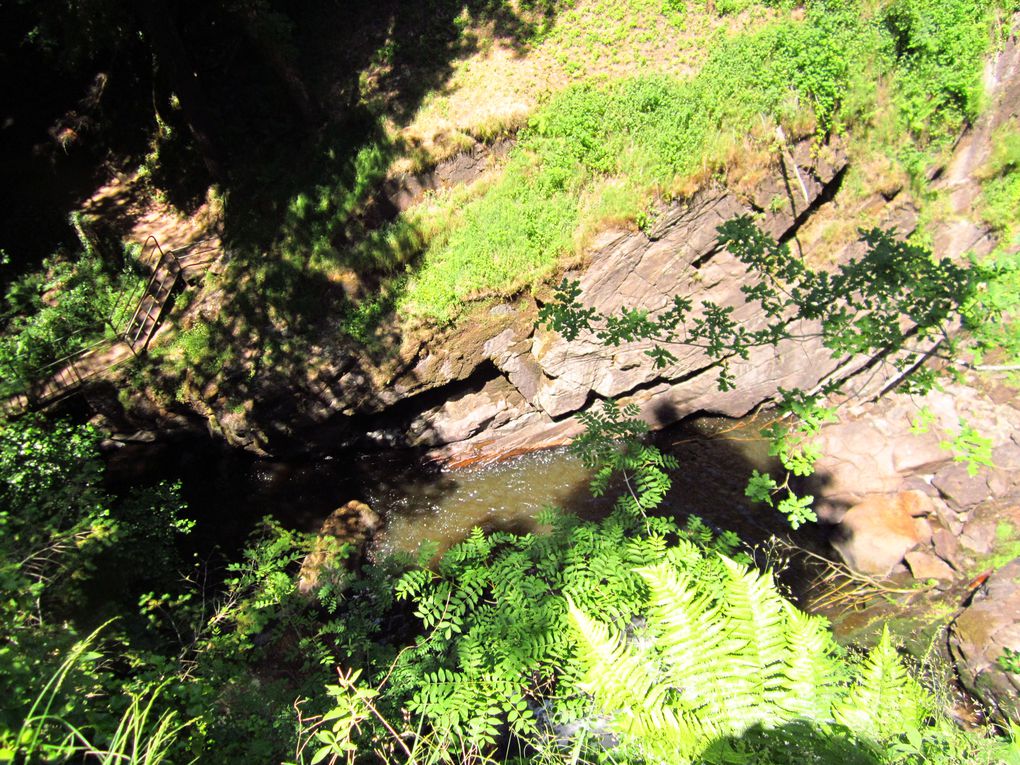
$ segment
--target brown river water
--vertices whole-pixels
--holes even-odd
[[[609,513],[614,498],[593,499],[589,490],[590,473],[567,448],[537,452],[494,464],[450,471],[422,462],[413,454],[397,450],[368,454],[340,454],[302,461],[281,462],[256,459],[246,454],[219,448],[206,441],[186,441],[175,445],[129,445],[109,455],[110,483],[122,486],[160,479],[180,481],[192,516],[199,520],[197,545],[202,553],[217,549],[231,559],[261,516],[272,516],[288,527],[313,532],[334,509],[355,498],[366,502],[382,516],[386,525],[373,541],[373,557],[396,551],[415,551],[423,540],[434,540],[442,550],[464,538],[474,526],[523,532],[538,530],[536,515],[549,505],[592,519]],[[750,503],[743,491],[752,469],[763,471],[775,466],[758,431],[763,421],[700,416],[653,435],[656,445],[677,457],[680,468],[672,475],[673,487],[657,512],[681,520],[694,513],[715,529],[736,531],[750,546],[763,545],[773,534],[794,538],[799,544],[818,550],[824,549],[823,530],[810,526],[794,534],[776,511]]]

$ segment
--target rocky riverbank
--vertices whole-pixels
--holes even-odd
[[[395,336],[386,351],[371,353],[324,333],[312,344],[297,372],[264,370],[199,384],[186,381],[176,402],[141,396],[118,400],[100,384],[89,395],[108,428],[140,438],[174,428],[207,428],[231,444],[258,454],[409,447],[453,467],[490,461],[569,442],[581,429],[576,415],[605,398],[638,405],[643,417],[656,429],[703,411],[737,418],[774,399],[780,388],[814,389],[827,380],[846,380],[848,417],[821,433],[822,459],[810,486],[824,519],[839,526],[845,560],[872,577],[896,576],[919,583],[939,617],[924,624],[951,625],[949,643],[965,684],[1008,716],[1016,716],[1016,676],[1003,673],[997,662],[1004,648],[1020,649],[1015,609],[1015,577],[993,573],[1016,551],[1020,416],[1010,387],[952,385],[922,401],[886,394],[896,374],[882,359],[832,357],[807,325],[794,329],[803,338],[760,349],[733,365],[734,390],[719,391],[716,366],[699,348],[674,348],[676,364],[656,370],[640,346],[607,349],[590,335],[571,342],[535,326],[543,291],[512,302],[480,305],[469,319],[436,334]],[[918,225],[919,209],[905,183],[894,180],[863,196],[844,184],[853,161],[846,146],[804,138],[670,203],[658,206],[642,229],[614,228],[599,233],[583,259],[564,273],[580,282],[582,302],[604,313],[626,306],[656,312],[678,294],[734,308],[733,318],[752,330],[763,322],[740,293],[745,268],[716,242],[716,226],[737,215],[755,215],[766,232],[797,249],[815,265],[843,263],[863,250],[859,241],[830,233],[864,217],[907,237]],[[948,201],[943,216],[926,228],[940,256],[988,253],[996,244],[994,233],[971,214],[995,129],[1020,112],[1020,51],[1014,39],[989,64],[987,80],[991,106],[979,122],[963,134],[945,164],[930,171],[934,186]],[[454,161],[449,179],[439,171],[422,180],[404,179],[390,191],[397,206],[412,203],[422,189],[457,180]],[[958,439],[967,423],[980,423],[992,467],[976,464]],[[198,312],[215,313],[222,294],[201,298]],[[481,160],[474,157],[464,165],[469,176]]]
[[[820,499],[815,505],[822,519],[834,526],[834,545],[851,569],[873,580],[862,596],[831,603],[827,609],[845,640],[866,642],[875,638],[883,625],[889,624],[919,658],[932,650],[953,662],[962,684],[1000,717],[1020,721],[1017,674],[1006,671],[999,660],[1010,650],[1020,650],[1020,582],[1016,570],[1020,554],[1020,400],[1012,387],[975,378],[973,385],[954,383],[920,398],[896,393],[853,408],[841,422],[824,427],[817,441],[823,455],[805,489]],[[980,434],[969,446],[959,437],[968,423],[981,423]]]

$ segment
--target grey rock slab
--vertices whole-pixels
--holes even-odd
[[[949,530],[940,526],[933,531],[932,544],[936,555],[957,570],[961,570],[961,564],[959,559],[960,549],[960,544],[958,538]]]
[[[947,580],[953,580],[956,575],[952,568],[942,559],[925,551],[916,550],[906,553],[904,559],[913,577],[918,580],[923,581],[930,579]]]
[[[966,523],[959,537],[960,544],[967,549],[978,554],[986,554],[990,553],[996,538],[996,525],[994,519],[988,518],[983,518]]]
[[[958,463],[954,463],[947,466],[938,471],[932,479],[932,483],[946,499],[949,503],[957,509],[965,509],[980,503],[990,496],[990,491],[985,476],[979,473],[973,476],[969,474],[965,465]]]

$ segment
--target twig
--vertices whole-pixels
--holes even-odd
[[[789,151],[785,134],[781,126],[777,125],[775,130],[777,139],[779,140],[781,149],[787,160],[790,164],[793,170],[804,198],[805,204],[810,206],[811,202],[806,186],[799,171],[798,167],[792,155]]]
[[[1003,372],[1014,371],[1020,371],[1020,364],[988,365],[976,365],[961,361],[958,361],[959,365],[975,371]]]
[[[813,608],[820,609],[842,605],[844,612],[853,609],[862,602],[878,594],[893,595],[905,595],[910,598],[932,589],[932,585],[908,588],[892,586],[866,574],[855,571],[845,564],[830,559],[806,549],[795,545],[788,539],[774,538],[776,546],[791,554],[802,555],[822,565],[823,571],[812,583],[808,591],[813,591],[821,587],[829,588],[827,592],[812,601]]]

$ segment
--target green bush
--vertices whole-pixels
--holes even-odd
[[[895,0],[882,11],[881,20],[886,33],[885,40],[892,58],[892,78],[895,88],[896,107],[905,128],[917,136],[942,136],[957,131],[961,125],[974,119],[981,105],[983,57],[990,44],[990,31],[994,3],[981,0]]]
[[[103,487],[98,445],[102,435],[94,427],[28,416],[0,426],[0,591],[0,681],[8,694],[0,716],[0,750],[19,744],[5,739],[4,732],[21,730],[48,678],[60,676],[60,688],[45,692],[49,718],[36,722],[32,742],[58,747],[73,726],[92,734],[113,735],[130,692],[144,689],[148,680],[139,677],[135,686],[104,659],[96,644],[82,650],[77,639],[111,613],[122,616],[136,594],[129,588],[174,572],[179,563],[173,548],[174,538],[190,529],[176,487],[166,485],[137,490],[119,501]],[[139,655],[121,643],[117,661],[131,663]],[[103,637],[124,641],[126,633],[120,628]],[[116,578],[102,577],[111,570],[119,572]],[[78,657],[64,667],[64,658]],[[85,701],[94,694],[100,701]],[[103,581],[100,594],[95,582]]]
[[[1016,250],[1020,240],[1020,134],[1015,125],[1007,125],[995,135],[992,157],[982,172],[983,217],[999,234],[1003,243],[977,265],[984,271],[984,283],[965,312],[965,323],[975,338],[976,362],[982,362],[986,354],[993,352],[1000,356],[997,363],[1011,365],[1020,362],[1020,253]]]

